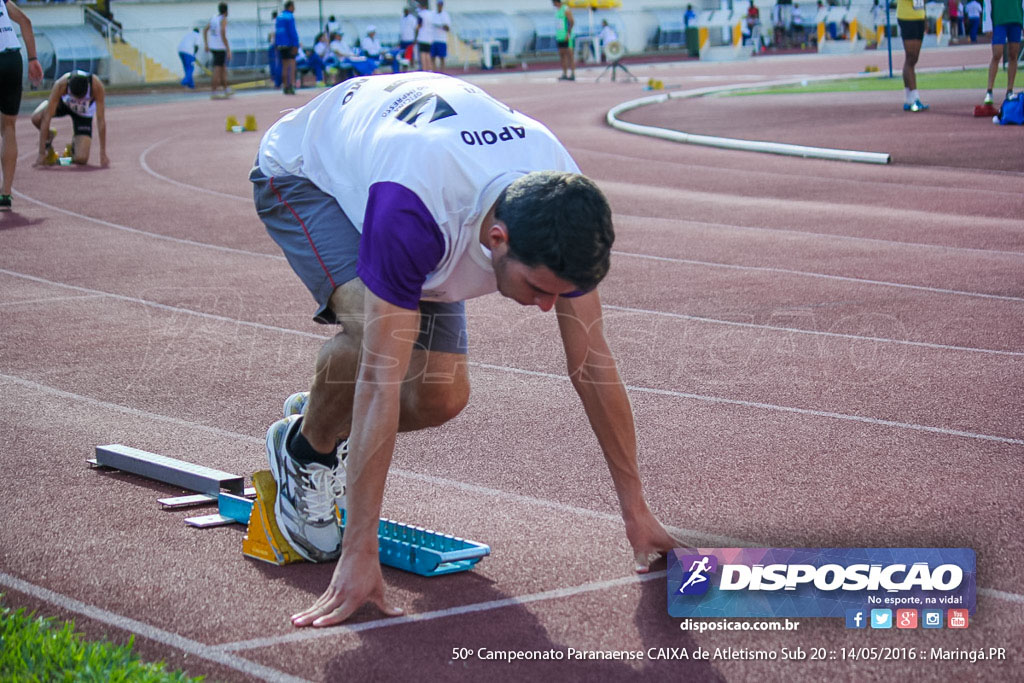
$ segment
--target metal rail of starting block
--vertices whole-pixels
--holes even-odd
[[[161,506],[178,507],[218,503],[218,513],[185,519],[187,524],[201,528],[237,523],[248,525],[254,504],[255,489],[242,486],[244,477],[118,444],[96,446],[96,458],[87,461],[93,466],[117,469],[196,492],[192,495],[160,499]],[[490,546],[454,536],[388,519],[380,518],[378,534],[380,563],[423,576],[435,576],[468,570],[490,553]],[[344,511],[340,522],[344,532]]]
[[[490,547],[484,544],[381,517],[378,529],[379,556],[381,564],[424,576],[436,576],[468,570],[490,553]],[[252,499],[222,491],[218,497],[218,511],[221,518],[248,525],[254,503]],[[342,529],[344,532],[344,512],[342,512]]]

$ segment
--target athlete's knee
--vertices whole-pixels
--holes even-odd
[[[468,403],[470,392],[468,381],[457,380],[453,382],[437,383],[421,383],[418,388],[418,393],[416,402],[418,417],[425,426],[439,426],[457,417],[464,409]]]
[[[17,117],[4,114],[0,119],[0,131],[4,137],[14,133]]]

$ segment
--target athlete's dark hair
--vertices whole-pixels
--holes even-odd
[[[91,80],[91,75],[83,72],[75,72],[68,78],[68,90],[73,97],[80,98],[84,97],[88,91]]]
[[[545,266],[556,275],[584,291],[592,290],[607,274],[610,264],[610,253],[614,238],[610,207],[605,197],[592,181],[582,175],[566,172],[542,171],[528,174],[516,180],[501,193],[496,204],[495,217],[504,222],[508,229],[510,256],[530,267]]]
[[[228,9],[228,5],[226,2],[222,2],[218,4],[218,12],[219,14],[223,14],[227,13]]]

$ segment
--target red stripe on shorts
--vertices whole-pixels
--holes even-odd
[[[281,203],[289,210],[300,225],[317,259],[328,278],[331,284],[332,288],[338,288],[332,276],[321,257],[312,239],[305,223],[289,203],[283,199],[280,193],[274,184],[274,177],[269,178],[271,188],[280,203]]]

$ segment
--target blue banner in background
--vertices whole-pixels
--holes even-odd
[[[674,549],[668,556],[667,600],[669,614],[674,617],[829,617],[846,618],[848,609],[965,609],[973,616],[976,602],[976,560],[974,550],[966,548],[709,548],[705,549]]]

